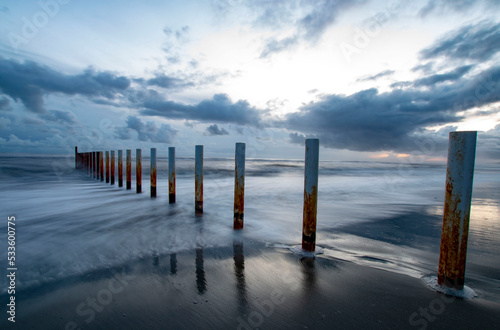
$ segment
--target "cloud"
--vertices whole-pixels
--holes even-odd
[[[0,91],[9,96],[16,101],[20,100],[28,110],[37,113],[46,113],[44,106],[43,96],[50,93],[62,93],[68,95],[74,95],[78,94],[93,97],[103,97],[109,99],[115,98],[117,94],[122,92],[130,87],[130,80],[123,76],[118,76],[110,72],[100,72],[90,68],[80,74],[74,75],[66,75],[31,61],[27,61],[22,63],[12,60],[0,58]]]
[[[217,124],[213,124],[206,128],[206,135],[212,136],[221,135],[229,135],[229,132],[227,131],[223,128],[219,128]]]
[[[445,37],[439,40],[429,47],[421,51],[420,55],[422,59],[433,59],[439,57],[443,57],[454,60],[474,60],[482,62],[493,58],[500,50],[500,23],[495,24],[487,21],[482,21],[476,24],[472,24],[465,26],[450,33]]]
[[[154,78],[148,79],[147,82],[148,85],[152,85],[168,89],[172,89],[178,87],[192,86],[195,84],[191,83],[186,83],[181,79],[175,77],[171,77],[166,75],[163,73],[157,73]]]
[[[393,70],[385,70],[376,74],[363,77],[356,80],[358,82],[369,81],[373,81],[378,79],[382,77],[393,75],[396,72]]]
[[[129,116],[126,122],[127,126],[123,127],[118,127],[116,130],[116,135],[119,139],[128,140],[134,138],[134,133],[136,133],[139,141],[147,141],[165,143],[172,143],[178,131],[174,129],[169,125],[163,124],[159,127],[156,126],[154,122],[149,122],[145,123],[135,116]]]
[[[427,86],[434,85],[439,83],[446,82],[455,81],[461,78],[471,70],[475,66],[471,65],[466,65],[454,69],[454,70],[441,74],[435,74],[422,78],[416,80],[410,83],[418,87],[423,86]]]
[[[429,0],[425,6],[420,9],[419,14],[421,17],[425,17],[432,13],[437,12],[441,12],[447,10],[451,10],[457,12],[466,12],[471,9],[477,5],[481,5],[488,9],[499,5],[498,0]]]
[[[368,89],[347,96],[336,94],[322,96],[321,100],[302,106],[298,112],[290,114],[286,117],[285,126],[290,130],[305,134],[313,134],[320,138],[324,146],[341,149],[347,149],[359,151],[387,151],[410,152],[416,148],[416,141],[431,133],[425,127],[458,122],[464,118],[459,113],[465,110],[500,101],[500,67],[494,67],[472,77],[457,75],[456,80],[449,80],[449,84],[439,84],[436,79],[435,84],[427,84],[424,90],[413,85],[405,89],[396,89],[380,94],[377,89]],[[291,136],[291,140],[297,140],[298,136]],[[439,138],[439,146],[443,139]]]
[[[350,8],[364,4],[367,0],[358,0],[354,1],[348,0],[321,0],[323,1],[306,2],[298,2],[294,11],[289,10],[285,11],[287,15],[299,17],[292,23],[294,30],[289,36],[279,39],[275,37],[268,39],[260,55],[261,58],[265,58],[271,55],[291,48],[301,42],[305,41],[311,44],[316,43],[323,35],[328,28],[334,24],[342,12]],[[263,18],[268,18],[274,23],[278,20],[275,15],[269,15],[266,10],[267,16],[260,16],[258,21],[262,24],[267,24]],[[274,4],[271,2],[258,2],[257,6],[264,6],[265,9],[269,5]]]
[[[143,104],[144,110],[140,111],[142,115],[151,116],[159,116],[171,119],[181,119],[205,122],[231,123],[241,125],[247,125],[257,127],[261,127],[260,111],[253,107],[245,100],[240,100],[234,103],[229,98],[226,94],[215,94],[212,99],[202,101],[195,105],[187,105],[171,101],[164,100],[160,98],[153,98],[146,100]]]
[[[8,98],[6,97],[0,97],[0,111],[5,110],[10,110],[10,102]]]
[[[56,122],[61,124],[70,125],[76,124],[78,121],[76,117],[73,113],[68,111],[51,110],[46,113],[40,117],[48,121]]]

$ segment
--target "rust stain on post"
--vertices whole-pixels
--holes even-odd
[[[142,191],[142,150],[140,149],[136,149],[136,193],[141,193]]]
[[[119,187],[123,187],[123,152],[122,150],[118,150],[118,185]]]
[[[113,150],[110,155],[111,159],[110,165],[111,167],[111,169],[110,184],[113,185],[114,185],[115,181],[115,151]]]
[[[235,179],[234,202],[234,219],[233,228],[236,230],[243,229],[244,223],[244,190],[245,162],[245,151],[246,147],[245,143],[236,143],[235,154]]]
[[[196,145],[195,148],[195,214],[203,214],[203,145]]]
[[[131,159],[132,159],[131,155],[131,151],[132,150],[128,149],[126,151],[126,188],[127,190],[131,190]]]
[[[176,181],[175,160],[175,147],[169,147],[169,203],[172,204],[176,202]]]
[[[109,183],[110,181],[110,156],[109,151],[106,151],[105,154],[106,158],[105,162],[106,166],[106,183]]]
[[[319,139],[307,139],[305,142],[305,164],[304,187],[303,225],[302,236],[302,249],[306,251],[315,251],[316,231],[317,213],[318,180],[319,160]]]
[[[157,186],[156,188],[157,182],[157,167],[156,152],[156,148],[151,148],[150,172],[150,178],[151,184],[150,182],[151,190],[150,188],[151,194],[151,198],[153,198],[157,196]]]
[[[447,168],[446,177],[446,187],[439,264],[438,275],[438,283],[461,290],[464,286],[467,247],[471,201],[477,132],[473,131],[471,132],[450,132]]]

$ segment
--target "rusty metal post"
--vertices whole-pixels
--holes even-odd
[[[141,193],[142,191],[142,150],[140,149],[136,149],[136,193]]]
[[[196,145],[195,148],[195,214],[203,214],[203,145]]]
[[[113,185],[114,185],[115,181],[115,150],[111,151],[111,158],[110,167],[111,165],[110,174],[110,184]]]
[[[128,149],[126,151],[126,188],[127,190],[131,190],[131,159],[132,159],[131,155],[131,151],[132,150]]]
[[[86,154],[86,163],[87,175],[90,176],[91,174],[90,169],[91,171],[90,162],[90,154],[88,151]]]
[[[123,187],[123,152],[122,150],[118,150],[118,185],[119,187]]]
[[[244,211],[244,190],[245,162],[245,151],[246,147],[245,143],[236,143],[235,152],[235,179],[234,202],[234,219],[233,228],[236,230],[243,229]]]
[[[96,180],[99,181],[100,179],[100,160],[99,155],[100,157],[100,152],[97,151],[95,154],[96,158],[95,160],[96,164]]]
[[[109,151],[106,151],[105,154],[106,157],[105,162],[106,167],[105,169],[106,175],[105,173],[106,179],[106,183],[109,183],[110,181],[110,156]]]
[[[302,249],[306,251],[315,252],[317,209],[318,182],[319,162],[319,139],[306,139],[305,144],[305,165],[304,188],[303,222],[302,241]]]
[[[442,231],[438,275],[438,283],[450,287],[462,290],[464,286],[464,281],[470,213],[476,145],[477,131],[468,131],[466,132],[450,132],[446,178],[446,188]]]
[[[104,153],[102,150],[100,153],[99,151],[100,167],[100,180],[103,181],[104,181]]]
[[[169,147],[169,203],[172,204],[176,202],[176,181],[175,160],[175,147]]]
[[[96,151],[92,152],[92,169],[93,177],[95,180],[96,176],[96,152],[94,152]]]
[[[153,198],[157,196],[157,165],[156,152],[156,148],[151,148],[150,172],[150,177],[151,185],[150,183],[151,191],[151,198]]]

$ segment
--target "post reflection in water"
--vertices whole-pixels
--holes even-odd
[[[304,287],[304,291],[307,292],[311,291],[316,288],[316,278],[315,261],[315,257],[304,257],[300,259],[301,263],[301,268],[303,275]]]
[[[234,241],[233,244],[233,248],[234,270],[236,278],[236,286],[238,298],[238,307],[240,314],[244,314],[248,306],[246,285],[245,281],[244,268],[244,264],[243,243]]]
[[[203,249],[196,249],[196,281],[198,292],[199,295],[203,295],[207,290],[207,284],[205,276],[204,266],[203,253]]]
[[[176,254],[170,254],[170,274],[172,275],[176,275],[177,271],[177,261]]]

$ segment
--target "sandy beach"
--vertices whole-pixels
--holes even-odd
[[[320,255],[315,258],[304,258],[283,248],[267,247],[255,242],[238,241],[231,247],[202,249],[167,255],[153,256],[133,261],[119,267],[92,272],[19,294],[18,314],[15,328],[22,329],[277,329],[468,329],[493,329],[500,324],[500,304],[479,297],[471,300],[458,299],[434,292],[419,279]]]

